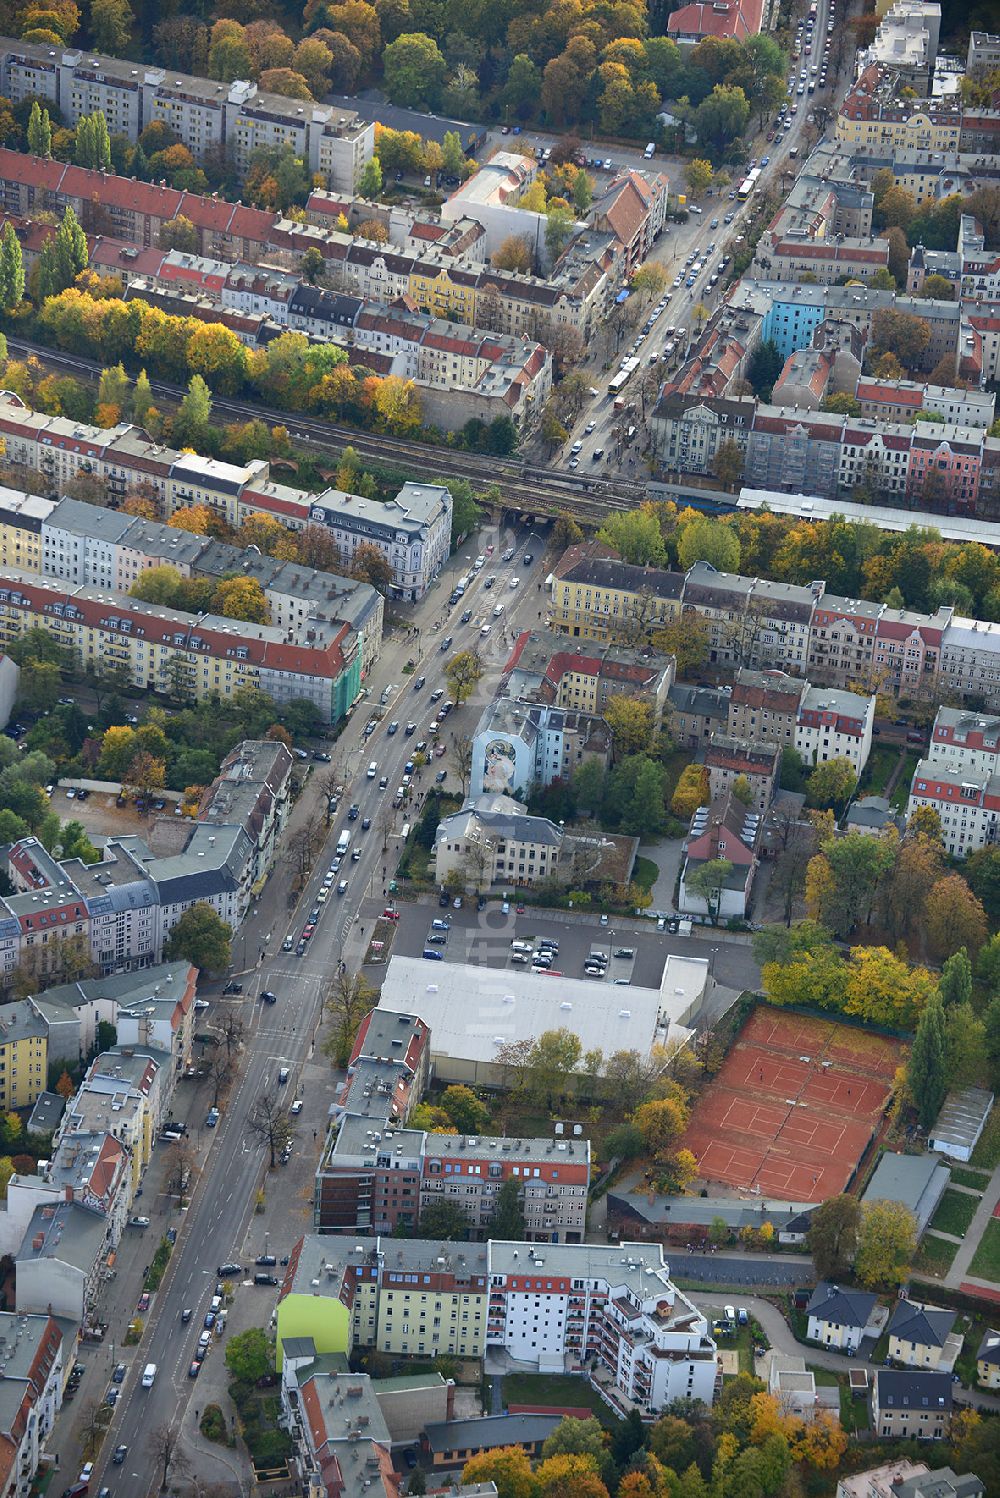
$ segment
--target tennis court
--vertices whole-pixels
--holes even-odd
[[[717,1077],[708,1085],[695,1106],[684,1143],[697,1157],[701,1179],[793,1202],[819,1201],[844,1191],[877,1130],[889,1098],[892,1079],[906,1048],[900,1041],[860,1031],[837,1022],[792,1014],[759,1004],[734,1043]]]

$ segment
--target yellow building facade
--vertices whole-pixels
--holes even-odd
[[[552,628],[567,635],[599,641],[615,640],[624,641],[632,636],[645,635],[678,618],[681,612],[679,599],[658,596],[640,587],[633,589],[573,579],[572,571],[566,578],[555,578],[552,585],[550,622]]]
[[[417,261],[409,277],[409,293],[421,311],[440,318],[452,318],[469,325],[475,324],[476,290],[469,277],[470,284],[457,284],[445,268],[433,275]]]
[[[0,1111],[31,1107],[45,1089],[48,1063],[47,1044],[44,1022],[30,1011],[26,1003],[16,1003],[4,1011],[10,1017],[0,1024]]]

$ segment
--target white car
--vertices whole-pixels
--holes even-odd
[[[367,769],[367,778],[372,779],[376,778],[378,771],[378,765],[376,761],[371,761]]]
[[[491,632],[491,625],[485,622],[480,629],[480,636],[483,637],[488,636]]]
[[[291,1115],[296,1116],[301,1113],[303,1106],[303,1101],[300,1099],[295,1099],[292,1103],[289,1110]]]

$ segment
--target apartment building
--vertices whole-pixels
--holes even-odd
[[[776,669],[758,671],[740,667],[737,671],[728,693],[726,731],[732,736],[748,740],[779,744],[783,747],[795,747],[796,726],[800,706],[809,690],[808,682]]]
[[[362,350],[374,355],[380,371],[413,381],[420,393],[422,414],[428,422],[456,431],[474,416],[487,421],[504,414],[521,427],[536,419],[552,387],[552,359],[543,345],[507,334],[476,329],[460,330],[454,323],[409,310],[405,305],[389,305],[301,284],[288,302],[288,327],[345,347],[355,361]]]
[[[663,174],[630,169],[619,173],[610,181],[591,206],[588,221],[596,230],[614,235],[624,248],[624,276],[629,277],[640,268],[666,223],[669,188],[668,178]]]
[[[371,1245],[352,1245],[350,1239],[306,1237],[293,1248],[277,1308],[278,1353],[308,1326],[317,1353],[367,1345],[397,1355],[445,1352],[480,1358],[489,1345],[535,1367],[567,1366],[598,1385],[622,1412],[633,1402],[645,1413],[654,1413],[680,1397],[713,1402],[716,1380],[716,1352],[705,1316],[672,1284],[660,1245],[533,1244],[492,1241],[483,1245],[443,1244],[435,1240],[377,1238]]]
[[[407,481],[393,500],[384,503],[330,489],[311,499],[309,519],[328,527],[344,565],[350,565],[359,545],[374,545],[385,555],[393,569],[392,596],[408,602],[419,601],[440,572],[451,550],[452,498],[445,485]]]
[[[95,1208],[103,1214],[108,1224],[108,1243],[113,1250],[121,1242],[141,1172],[134,1167],[132,1151],[126,1139],[82,1124],[78,1127],[58,1134],[50,1160],[44,1164],[38,1175],[19,1177],[14,1192],[14,1225],[22,1223],[24,1213],[33,1203],[73,1200]],[[123,1135],[128,1127],[127,1118],[123,1123]],[[137,1106],[133,1100],[129,1112]],[[24,1228],[15,1246],[19,1246]]]
[[[61,966],[61,943],[73,942],[78,965],[81,954],[106,975],[151,967],[160,960],[163,944],[176,922],[193,903],[205,902],[236,930],[272,866],[278,837],[288,808],[289,750],[269,741],[245,741],[225,759],[220,776],[208,792],[186,846],[176,854],[155,859],[142,841],[136,837],[108,838],[100,862],[85,865],[79,858],[59,863],[34,836],[23,838],[6,848],[5,871],[15,891],[0,900],[0,967],[7,977],[20,962],[37,968],[40,981]],[[159,1040],[170,1053],[176,1050],[165,1031]],[[150,1013],[142,1040],[150,1041]]]
[[[470,1235],[477,1238],[489,1233],[500,1188],[509,1180],[517,1181],[524,1219],[526,1241],[544,1244],[584,1242],[587,1201],[590,1179],[590,1141],[576,1138],[554,1139],[524,1139],[471,1137],[433,1133],[425,1137],[420,1187],[420,1211],[442,1200],[457,1203],[470,1219]]]
[[[765,813],[770,805],[777,787],[782,749],[776,744],[737,738],[726,734],[715,733],[712,737],[705,754],[705,764],[709,774],[710,795],[713,802],[724,799],[731,792],[737,777],[744,777],[749,781],[752,795],[750,805],[761,814]]]
[[[991,391],[954,389],[925,382],[885,380],[862,376],[858,381],[854,392],[861,405],[863,416],[875,420],[897,423],[909,420],[920,411],[931,410],[941,415],[946,423],[973,429],[989,428],[995,419],[995,395]]]
[[[860,777],[870,754],[877,698],[838,689],[810,687],[804,693],[799,706],[796,723],[794,746],[807,765],[816,766],[835,759],[848,761],[856,776]]]
[[[7,1112],[15,1109],[31,1107],[45,1089],[48,1070],[48,1024],[30,999],[6,1003],[0,1006],[0,1106]],[[4,953],[15,939],[5,933],[2,939]],[[11,917],[4,912],[7,919],[0,918],[0,930],[13,924]]]
[[[655,723],[659,724],[674,675],[673,660],[647,647],[640,649],[612,643],[597,647],[567,649],[564,636],[550,629],[523,630],[518,636],[503,671],[503,691],[516,699],[601,714],[614,696],[640,697],[651,707]]]
[[[762,824],[761,814],[752,811],[731,793],[707,807],[701,807],[694,813],[685,847],[678,892],[677,908],[685,913],[708,914],[715,920],[744,919],[749,911],[753,880],[758,866]],[[690,876],[708,863],[721,859],[730,865],[730,870],[711,902],[689,887]]]
[[[875,650],[879,625],[885,606],[876,602],[844,598],[824,592],[817,602],[811,625],[808,670],[810,680],[821,683],[844,686],[856,683],[871,687],[876,683]]]
[[[431,1202],[445,1198],[460,1205],[468,1219],[468,1236],[478,1238],[490,1225],[498,1190],[510,1178],[519,1182],[528,1238],[544,1242],[582,1241],[590,1176],[589,1145],[586,1140],[514,1139],[437,1134],[407,1127],[407,1119],[426,1088],[430,1073],[430,1030],[419,1017],[376,1009],[362,1023],[316,1174],[314,1197],[314,1224],[320,1232],[352,1234],[417,1230],[420,1214]]]
[[[81,117],[100,109],[105,115],[111,135],[122,134],[134,143],[147,125],[156,121],[166,124],[199,161],[211,150],[227,149],[242,176],[247,171],[254,149],[290,147],[330,189],[353,195],[362,171],[374,152],[374,126],[351,111],[331,105],[300,101],[259,90],[257,84],[246,79],[226,83],[67,48],[2,39],[0,43],[0,85],[14,103],[34,96],[55,103],[68,125],[75,125]]]
[[[991,775],[1000,768],[1000,717],[942,706],[938,709],[931,732],[930,741],[925,758],[928,763],[957,772],[984,772]]]
[[[943,1440],[949,1433],[952,1409],[952,1382],[950,1372],[900,1370],[881,1368],[874,1373],[871,1397],[872,1431],[878,1438],[933,1440]]]
[[[957,1317],[957,1312],[932,1307],[917,1301],[906,1300],[897,1302],[888,1325],[889,1345],[888,1355],[897,1363],[910,1367],[940,1369],[950,1373],[962,1346],[963,1335],[953,1331]]]
[[[580,556],[567,570],[557,569],[552,578],[549,611],[549,619],[552,629],[561,633],[597,641],[635,639],[637,643],[679,617],[681,596],[684,586],[683,574],[633,566],[615,557]]]
[[[0,1375],[0,1484],[1,1498],[29,1498],[62,1402],[63,1381],[66,1375],[66,1356],[62,1331],[52,1314],[19,1315],[6,1311],[0,1313],[0,1335],[4,1352]]]
[[[756,580],[733,574],[720,573],[710,562],[698,561],[688,570],[683,588],[683,611],[694,611],[708,626],[710,663],[734,667],[752,664],[752,642],[747,636],[756,633],[750,618],[750,600]]]
[[[357,696],[360,685],[360,653],[357,637],[346,623],[313,619],[302,644],[289,640],[286,631],[272,625],[247,624],[208,614],[198,616],[143,603],[130,597],[8,571],[0,573],[0,641],[8,642],[29,628],[42,627],[72,651],[85,669],[99,657],[128,667],[135,685],[145,690],[175,695],[179,687],[195,699],[228,698],[245,686],[256,686],[281,703],[302,699],[312,701],[323,721],[339,722]]]
[[[600,716],[573,710],[520,702],[501,696],[486,706],[472,735],[473,741],[470,795],[512,794],[522,801],[532,784],[550,785],[557,780],[568,780],[583,763],[594,758],[606,769],[611,763],[612,733]]]
[[[461,809],[443,818],[435,831],[434,856],[434,882],[443,886],[452,870],[459,873],[476,889],[485,890],[496,881],[513,886],[530,885],[558,872],[566,841],[564,829],[546,818],[527,814],[527,805],[507,795],[494,793],[470,798]]]
[[[981,1498],[985,1491],[984,1485],[975,1474],[957,1474],[949,1467],[930,1469],[923,1463],[902,1459],[862,1473],[839,1479],[835,1498]]]
[[[16,1309],[19,1314],[52,1315],[84,1328],[89,1327],[109,1255],[115,1250],[112,1222],[98,1207],[73,1200],[36,1206],[22,1242],[14,1255],[16,1270]]]
[[[907,805],[907,819],[920,807],[928,807],[937,812],[941,823],[943,844],[952,856],[962,857],[980,847],[997,841],[1000,810],[1000,774],[991,770],[952,769],[922,758],[915,769]]]
[[[729,725],[730,689],[701,687],[676,682],[669,690],[670,715],[669,726],[671,734],[678,743],[696,750],[704,746],[714,732],[735,732]]]

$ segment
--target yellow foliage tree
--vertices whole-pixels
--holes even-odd
[[[642,1135],[647,1148],[657,1157],[665,1155],[671,1151],[677,1140],[683,1133],[688,1121],[688,1109],[682,1097],[676,1095],[642,1104],[633,1113],[632,1121]]]
[[[466,1462],[462,1472],[462,1485],[492,1481],[497,1486],[497,1498],[538,1498],[538,1486],[527,1453],[523,1447],[501,1447],[477,1453]]]
[[[198,535],[210,535],[218,528],[216,518],[209,506],[197,504],[176,510],[167,522],[170,526],[183,529]]]
[[[596,1461],[593,1455],[560,1453],[549,1458],[541,1463],[535,1473],[538,1498],[607,1498],[607,1488],[596,1472]]]
[[[708,770],[703,764],[691,763],[683,770],[671,799],[671,810],[678,818],[687,821],[700,806],[708,804],[710,799]]]
[[[254,578],[246,576],[236,576],[222,580],[216,589],[212,602],[213,609],[225,617],[252,623],[266,624],[271,622],[270,609],[261,584]]]
[[[798,1422],[795,1432],[790,1438],[790,1447],[793,1460],[804,1463],[820,1471],[832,1471],[837,1468],[848,1446],[848,1435],[838,1419],[829,1412],[820,1412],[812,1420]]]
[[[390,375],[376,383],[373,398],[373,405],[383,428],[397,435],[417,429],[420,425],[421,415],[419,396],[414,382],[394,375]]]

